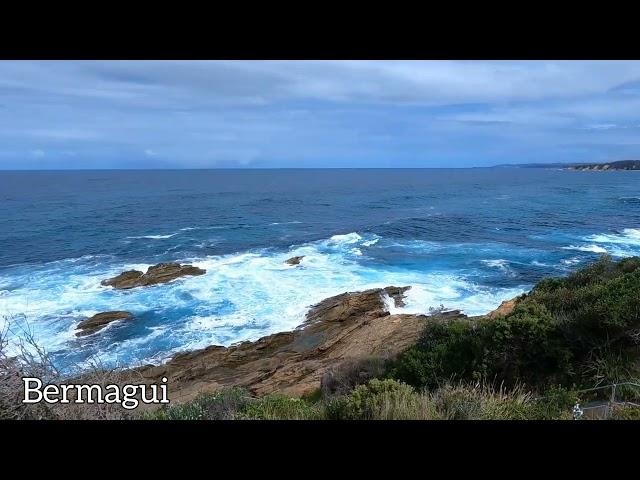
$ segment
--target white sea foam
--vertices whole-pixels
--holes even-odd
[[[565,247],[571,249],[581,249],[584,251],[590,251],[596,253],[608,253],[615,257],[626,257],[640,254],[640,229],[636,228],[625,228],[619,233],[605,233],[589,235],[582,238],[587,242],[591,243],[588,245]]]
[[[618,244],[640,246],[640,229],[627,228],[623,230],[621,234],[602,234],[592,235],[585,237],[585,240],[597,243],[614,244]]]
[[[502,259],[497,259],[493,260],[483,260],[480,262],[490,267],[493,267],[498,268],[502,270],[507,270],[508,268],[508,260]]]
[[[490,259],[488,260],[481,260],[481,262],[487,266],[492,268],[496,268],[501,271],[501,272],[510,276],[516,276],[516,273],[511,269],[509,265],[509,261],[504,259]]]
[[[541,262],[537,260],[533,260],[532,262],[531,260],[531,265],[535,266],[544,267],[549,267],[549,265],[545,263]]]
[[[356,243],[363,238],[357,233],[353,232],[352,233],[337,235],[332,236],[328,241],[332,243],[345,244],[351,244]]]
[[[361,245],[364,247],[369,247],[374,245],[378,242],[380,238],[376,236],[376,238],[362,242]]]
[[[220,225],[216,226],[212,226],[204,227],[197,226],[199,227],[185,227],[180,229],[180,231],[185,231],[206,230],[211,230],[224,229],[229,228],[229,225]]]
[[[443,305],[447,309],[455,309],[469,315],[482,315],[498,307],[502,301],[515,297],[527,291],[530,286],[524,286],[516,288],[496,289],[474,285],[452,275],[435,275],[429,283],[414,285],[405,294],[404,307],[396,307],[394,300],[387,296],[383,298],[387,310],[392,314],[404,313],[419,314],[427,314],[430,308],[436,309]]]
[[[581,259],[578,257],[571,257],[573,258],[566,259],[562,259],[561,262],[562,264],[570,266],[580,263]]]
[[[563,249],[570,250],[575,250],[587,252],[598,253],[607,253],[607,249],[595,244],[589,245],[573,245],[562,247]]]
[[[129,236],[125,238],[129,239],[168,239],[178,234],[176,233],[171,233],[173,234],[159,235],[155,235],[135,236]]]

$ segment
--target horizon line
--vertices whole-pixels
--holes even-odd
[[[499,168],[512,167],[516,168],[533,164],[499,164],[501,165],[479,166],[451,167],[177,167],[165,168],[161,167],[145,168],[124,168],[120,167],[108,168],[61,168],[35,169],[8,169],[0,168],[0,172],[59,172],[82,171],[178,171],[219,170],[239,170],[243,171],[258,170],[401,170],[419,170],[432,169],[449,170],[453,169],[458,170],[477,168]],[[550,163],[549,166],[559,165],[557,163]]]

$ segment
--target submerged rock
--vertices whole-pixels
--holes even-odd
[[[291,265],[298,265],[305,256],[295,256],[286,260],[284,263]]]
[[[181,265],[177,263],[161,263],[148,268],[146,273],[136,270],[131,270],[123,272],[115,277],[101,281],[101,285],[106,286],[111,286],[117,289],[128,289],[141,286],[147,286],[165,283],[183,276],[193,276],[206,274],[206,270],[190,265]]]
[[[107,326],[111,322],[119,320],[129,320],[133,318],[132,314],[126,311],[110,311],[97,314],[84,320],[78,324],[77,328],[81,330],[80,332],[76,333],[76,336],[85,336],[96,332]]]
[[[347,360],[373,356],[386,358],[395,356],[417,341],[427,321],[435,319],[426,315],[404,314],[390,315],[386,308],[385,297],[391,298],[400,307],[404,294],[409,287],[387,287],[343,294],[328,298],[311,307],[303,324],[293,331],[273,334],[252,342],[248,341],[227,347],[213,346],[200,350],[178,354],[163,365],[142,367],[136,371],[147,381],[153,383],[167,376],[172,392],[171,400],[179,402],[191,400],[199,394],[236,386],[245,388],[259,396],[275,392],[298,396],[308,394],[320,388],[321,379],[327,370]]]

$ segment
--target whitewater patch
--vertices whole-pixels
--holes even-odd
[[[504,259],[495,259],[493,260],[481,260],[481,264],[482,263],[489,267],[501,269],[504,272],[509,272],[510,270],[508,266],[509,261]]]
[[[562,247],[563,249],[568,250],[575,250],[587,252],[598,253],[607,253],[607,250],[599,245],[592,244],[590,245],[573,245]]]
[[[626,228],[618,232],[612,233],[591,234],[581,238],[590,244],[586,245],[573,245],[564,248],[586,251],[596,253],[607,253],[615,257],[626,257],[640,254],[640,229],[636,228]]]
[[[376,238],[371,239],[373,240],[368,240],[361,243],[362,246],[365,247],[370,247],[376,244],[380,239],[380,237],[376,236]]]
[[[605,234],[591,235],[584,238],[588,241],[592,241],[598,243],[620,244],[640,246],[640,229],[630,228],[624,228],[621,233],[611,234]]]
[[[228,225],[217,225],[219,226],[199,227],[185,227],[180,229],[180,231],[190,231],[205,230],[209,230],[226,229],[232,226]]]
[[[501,302],[515,297],[529,290],[531,286],[525,286],[514,288],[497,289],[479,286],[454,276],[445,274],[436,276],[429,283],[414,285],[405,293],[404,306],[400,307],[395,306],[395,301],[384,294],[383,298],[386,309],[392,314],[429,314],[431,309],[459,310],[468,315],[472,316],[485,314],[497,308]]]
[[[546,263],[541,262],[537,260],[533,260],[532,262],[531,260],[531,265],[538,267],[550,267],[550,265]]]
[[[351,244],[358,243],[363,238],[357,233],[353,232],[347,234],[333,235],[329,240],[330,243],[343,244]]]
[[[156,239],[154,240],[162,239],[166,239],[171,238],[177,235],[177,233],[171,233],[173,234],[159,235],[155,235],[135,236],[131,236],[125,237],[128,239]]]

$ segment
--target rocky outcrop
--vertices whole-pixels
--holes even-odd
[[[148,268],[146,273],[136,270],[131,270],[123,272],[115,277],[105,280],[100,283],[104,286],[111,286],[117,289],[129,289],[142,286],[148,286],[165,283],[184,276],[204,275],[207,271],[191,265],[181,265],[177,263],[161,263]]]
[[[259,396],[275,392],[298,396],[309,394],[320,387],[321,378],[328,369],[346,360],[372,356],[393,357],[418,340],[428,317],[435,322],[438,318],[409,314],[390,315],[385,306],[385,297],[389,297],[399,306],[408,287],[389,287],[352,293],[346,293],[326,299],[311,308],[303,325],[293,331],[266,336],[254,342],[244,342],[230,347],[212,346],[200,350],[179,354],[161,366],[147,366],[137,370],[147,382],[158,382],[163,377],[168,377],[170,401],[180,402],[189,400],[203,392],[213,392],[223,388],[240,386]],[[462,316],[456,313],[449,313],[442,316]]]
[[[298,265],[305,256],[295,256],[288,259],[283,263],[285,263],[289,265]]]
[[[129,320],[134,317],[131,313],[124,311],[110,311],[108,312],[99,313],[80,322],[77,327],[80,331],[76,333],[76,336],[84,336],[89,335],[98,331],[105,327],[112,322],[120,320]]]
[[[366,315],[370,315],[383,316],[388,314],[383,301],[383,296],[386,295],[393,299],[396,306],[404,306],[403,300],[404,294],[410,287],[387,287],[383,289],[373,289],[355,293],[346,293],[325,299],[310,309],[306,318],[308,322],[324,321],[325,322],[343,322]]]

